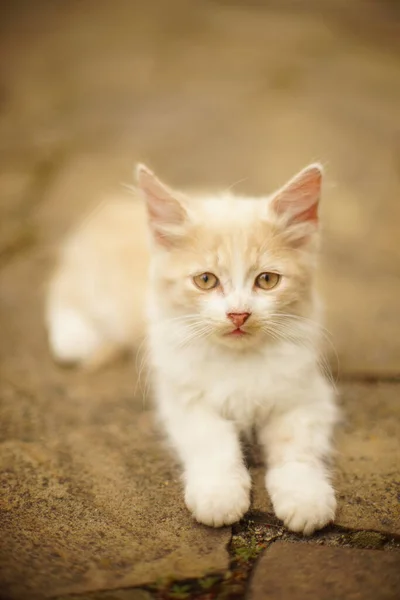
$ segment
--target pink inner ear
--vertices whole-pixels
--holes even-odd
[[[148,168],[143,165],[139,165],[137,169],[137,180],[139,189],[142,191],[146,199],[150,227],[156,240],[162,245],[167,247],[171,244],[174,234],[172,230],[174,226],[183,224],[186,216],[185,210],[172,191],[153,174]]]
[[[321,191],[322,173],[322,169],[320,165],[310,165],[291,180],[277,193],[273,200],[272,205],[277,214],[287,216],[289,223],[310,222],[318,222],[318,205]]]
[[[137,179],[139,188],[144,192],[148,200],[156,200],[160,201],[172,198],[172,194],[168,187],[164,184],[155,176],[153,172],[143,165],[139,165],[137,171]]]

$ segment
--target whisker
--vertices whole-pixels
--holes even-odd
[[[318,328],[323,330],[330,335],[332,335],[332,334],[329,330],[316,320],[306,317],[289,313],[273,313],[268,316],[275,318],[275,317],[280,318],[288,318],[294,320],[302,321],[307,322]]]
[[[207,324],[198,323],[196,325],[189,327],[183,332],[183,336],[177,342],[177,348],[181,348],[186,346],[190,343],[196,340],[206,337],[212,333],[212,328]]]
[[[340,363],[338,353],[332,340],[333,335],[327,328],[323,326],[318,322],[312,319],[307,318],[302,316],[285,313],[275,313],[270,316],[275,320],[285,319],[285,318],[293,321],[302,322],[311,326],[321,335],[327,343],[335,358],[337,373],[336,378],[336,382],[337,382],[339,371],[340,373]],[[320,349],[321,354],[323,349]],[[326,359],[326,363],[329,364],[329,363]]]
[[[315,351],[315,345],[308,338],[304,336],[304,332],[297,331],[287,323],[274,321],[270,321],[264,325],[263,330],[275,339],[279,339],[282,341],[287,341],[291,343],[295,343],[304,348],[310,351]],[[323,372],[336,390],[336,382],[333,376],[330,364],[320,347],[319,350],[317,360],[319,365]]]
[[[200,318],[198,314],[194,313],[190,314],[184,315],[163,319],[161,323],[163,324],[172,323],[176,323],[189,321],[199,321],[200,323]]]
[[[231,190],[236,186],[241,183],[248,180],[248,177],[244,177],[246,178],[242,178],[233,183],[222,192],[223,194],[226,193]]]

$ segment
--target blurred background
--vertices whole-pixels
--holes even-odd
[[[0,594],[8,590],[7,598],[28,598],[147,584],[162,575],[186,579],[229,568],[229,532],[197,527],[183,505],[179,469],[163,446],[147,402],[130,365],[117,365],[93,377],[57,368],[49,356],[43,322],[43,294],[57,243],[88,207],[132,182],[136,161],[146,162],[170,185],[226,188],[234,184],[238,193],[267,194],[307,164],[318,159],[326,168],[322,213],[324,235],[319,280],[326,307],[327,326],[338,357],[347,421],[339,456],[337,522],[340,526],[400,535],[398,513],[398,380],[400,369],[400,2],[393,0],[4,0],[0,4],[0,290],[1,448],[2,522]],[[256,487],[253,503],[268,524],[274,523],[263,482],[263,466],[252,471]],[[348,581],[345,561],[338,571]],[[387,542],[378,535],[378,548]]]
[[[268,193],[311,161],[320,160],[327,167],[322,212],[325,232],[320,286],[328,304],[327,319],[344,373],[399,373],[400,355],[398,305],[400,290],[400,246],[397,241],[400,224],[400,4],[394,0],[279,0],[178,0],[141,2],[130,0],[71,0],[67,2],[14,0],[1,2],[0,175],[1,228],[0,249],[2,262],[31,243],[47,244],[56,240],[100,194],[131,182],[133,165],[138,160],[148,163],[166,180],[175,185],[228,186],[234,183],[240,193]]]

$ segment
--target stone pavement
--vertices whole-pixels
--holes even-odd
[[[202,597],[296,598],[396,598],[399,590],[400,334],[398,299],[400,295],[400,253],[398,239],[400,176],[399,114],[400,98],[400,17],[395,3],[369,0],[304,2],[180,0],[137,2],[96,0],[62,2],[14,0],[0,5],[0,375],[0,598],[90,597],[125,600]],[[327,345],[339,380],[345,422],[339,434],[336,485],[340,504],[336,525],[306,541],[286,533],[274,517],[262,483],[263,471],[254,451],[252,469],[255,485],[252,509],[244,521],[232,529],[212,530],[194,523],[183,505],[178,468],[158,433],[143,381],[138,382],[136,361],[121,362],[94,376],[58,369],[48,355],[42,321],[43,292],[57,241],[84,210],[131,180],[134,161],[146,161],[175,185],[236,185],[241,192],[268,192],[308,162],[321,159],[327,170],[323,209],[325,235],[319,283],[327,304],[327,327],[338,358]]]
[[[391,599],[397,597],[400,587],[400,572],[398,558],[395,553],[383,552],[377,553],[370,550],[354,550],[343,548],[318,547],[311,545],[296,546],[288,543],[276,542],[261,559],[251,584],[250,595],[256,600],[266,598],[300,600],[307,600],[311,597],[318,597],[318,600],[332,600],[332,598],[362,598],[362,600]],[[379,596],[377,596],[377,581],[381,582]],[[351,577],[343,577],[343,573],[351,573]],[[385,572],[385,581],[381,578]],[[286,576],[289,571],[290,577]]]

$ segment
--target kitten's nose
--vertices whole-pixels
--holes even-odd
[[[227,317],[232,321],[236,328],[239,328],[243,326],[243,325],[247,320],[250,316],[251,313],[247,312],[242,312],[244,313],[229,313],[228,312]]]

